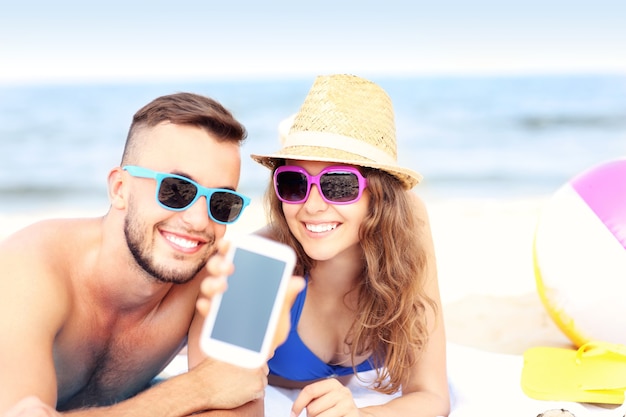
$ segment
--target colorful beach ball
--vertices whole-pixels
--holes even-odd
[[[581,173],[559,188],[541,210],[535,234],[534,249],[535,278],[539,295],[550,316],[567,337],[577,346],[592,340],[626,344],[626,158],[600,164]]]

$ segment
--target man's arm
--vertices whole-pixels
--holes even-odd
[[[42,262],[36,262],[24,255],[22,250],[8,251],[3,249],[0,256],[0,415],[18,401],[29,395],[35,395],[50,405],[55,405],[57,397],[57,384],[53,354],[53,346],[55,335],[62,326],[67,310],[68,299],[63,288],[63,283],[47,278],[51,276]]]
[[[74,416],[127,416],[132,417],[157,416],[170,416],[174,417],[187,416],[202,411],[209,410],[206,415],[251,416],[263,416],[262,398],[266,382],[263,374],[250,377],[240,375],[236,377],[225,374],[221,364],[210,360],[206,360],[188,372],[171,378],[158,384],[134,397],[106,408],[99,415],[97,409],[87,410],[77,410],[70,414]],[[249,385],[256,384],[257,388],[253,390],[247,388],[242,392],[240,388],[242,384]],[[239,410],[235,408],[247,403],[251,404]]]
[[[208,358],[199,347],[199,339],[205,316],[197,311],[190,327],[188,339],[188,362],[190,370],[195,371],[198,367],[212,366],[216,377],[214,381],[209,381],[208,385],[218,384],[222,387],[222,391],[219,395],[223,398],[231,397],[240,399],[242,405],[233,408],[232,405],[227,407],[212,407],[217,409],[200,414],[204,416],[225,417],[229,416],[254,417],[264,415],[264,405],[263,400],[265,388],[267,384],[267,365],[257,369],[249,369],[238,367]]]
[[[62,415],[70,414],[75,416],[86,413],[92,416],[104,416],[119,415],[118,412],[127,412],[122,410],[112,410],[105,408],[101,408],[65,413],[61,414],[48,404],[44,403],[36,397],[30,396],[22,400],[6,413],[0,415],[3,417],[62,417]],[[230,410],[216,410],[194,413],[193,416],[212,417],[240,417],[244,416],[259,417],[264,417],[264,408],[262,400],[254,400],[236,409]],[[132,414],[125,414],[127,417],[148,415],[143,413],[148,411],[135,410],[130,412]]]

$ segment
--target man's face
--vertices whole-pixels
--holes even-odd
[[[226,226],[212,221],[208,214],[208,202],[204,196],[184,211],[172,211],[162,207],[156,201],[156,180],[127,176],[131,189],[128,199],[127,211],[124,223],[124,231],[128,247],[139,267],[160,282],[184,283],[190,281],[203,267],[214,250],[214,242],[225,234]],[[236,189],[240,172],[240,156],[238,143],[218,143],[205,131],[200,128],[164,123],[143,133],[142,146],[137,165],[156,171],[184,176],[208,188]]]

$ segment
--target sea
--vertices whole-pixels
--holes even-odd
[[[415,189],[427,199],[481,198],[494,199],[523,198],[548,195],[575,176],[597,164],[626,156],[626,74],[550,75],[513,76],[459,76],[369,77],[387,91],[394,103],[400,164],[420,172],[425,180]],[[228,108],[248,129],[248,138],[242,148],[243,163],[239,190],[255,199],[260,199],[269,178],[269,172],[249,159],[249,153],[273,151],[279,149],[278,122],[297,111],[312,83],[312,78],[189,81],[154,83],[123,83],[0,85],[0,216],[53,213],[61,210],[105,212],[108,207],[106,181],[109,170],[119,164],[128,129],[134,112],[157,96],[183,91],[212,96]]]

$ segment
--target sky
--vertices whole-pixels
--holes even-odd
[[[344,72],[367,76],[386,74],[401,75],[568,73],[626,73],[626,1],[622,0],[337,0],[298,1],[272,0],[91,0],[0,0],[0,83],[120,81],[197,80],[248,77],[282,77]]]

